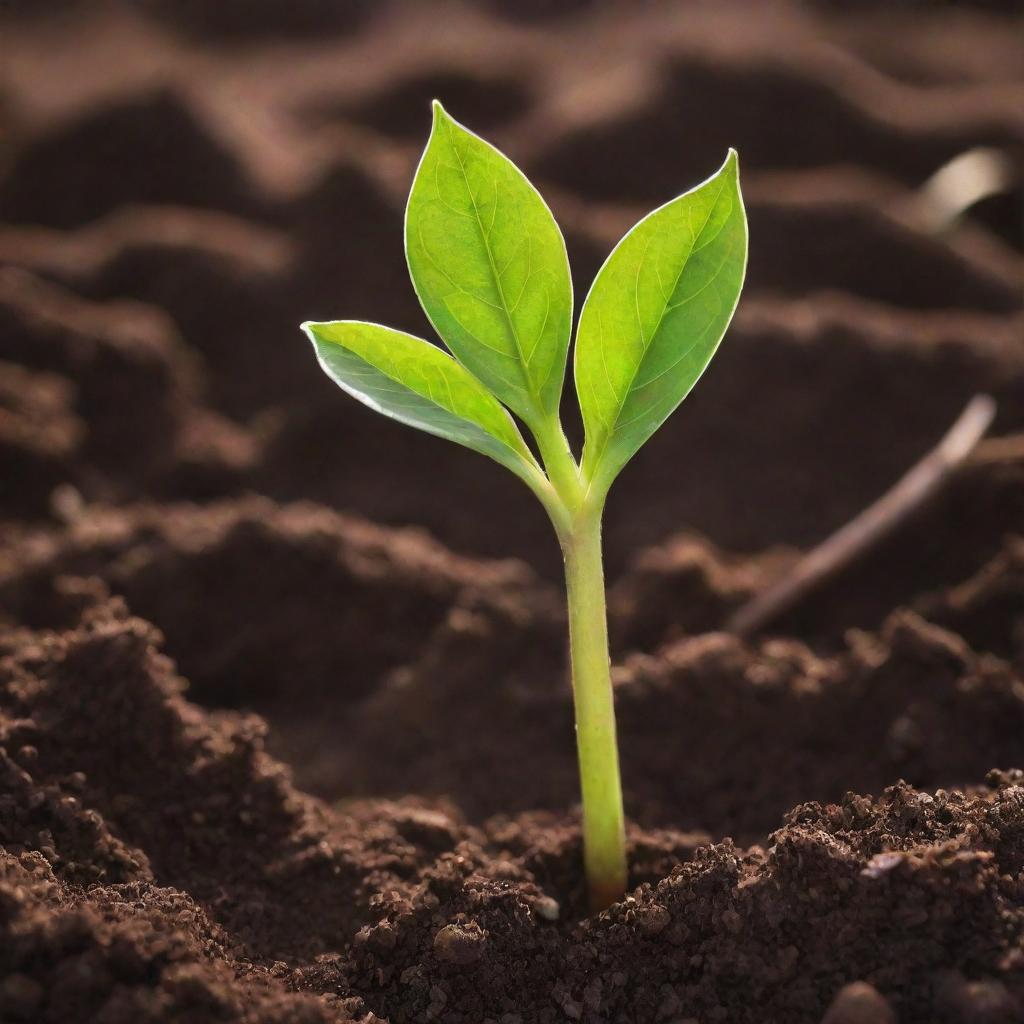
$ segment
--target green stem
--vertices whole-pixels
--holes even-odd
[[[584,864],[591,908],[596,913],[623,897],[627,883],[623,809],[611,678],[601,544],[601,510],[582,509],[574,518],[570,533],[562,538],[566,576],[578,757],[582,792]]]
[[[567,510],[574,512],[581,503],[583,495],[583,486],[578,468],[556,414],[540,421],[533,429],[543,463],[550,478],[550,482]],[[564,533],[564,527],[555,524],[560,534]]]
[[[623,809],[611,677],[601,542],[602,501],[589,496],[556,414],[539,419],[533,430],[548,477],[533,486],[553,521],[564,555],[570,634],[570,647],[583,821],[584,867],[591,909],[596,914],[624,896],[627,883]]]

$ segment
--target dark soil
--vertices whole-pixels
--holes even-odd
[[[1015,5],[617,5],[609,3],[225,3],[95,0],[35,5],[0,4],[6,59],[0,72],[0,735],[0,1022],[51,1024],[427,1024],[867,1024],[999,1024],[1024,1020],[1024,295],[1019,203],[1024,179],[1024,96]],[[580,296],[609,247],[637,216],[712,171],[729,143],[741,149],[752,239],[749,285],[734,327],[702,385],[624,474],[607,514],[607,569],[632,875],[628,899],[588,919],[581,885],[577,787],[558,552],[537,503],[499,466],[369,414],[323,380],[295,327],[302,319],[353,316],[426,331],[402,262],[400,214],[435,95],[526,164],[564,223]],[[976,392],[997,398],[995,428],[942,492],[875,551],[749,642],[724,632],[730,613],[873,499],[934,444]],[[946,161],[977,145],[1001,150],[1016,180],[941,236],[926,230],[915,189]]]

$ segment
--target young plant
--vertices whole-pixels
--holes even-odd
[[[573,296],[565,243],[548,206],[510,159],[451,118],[435,100],[432,131],[414,178],[405,216],[405,249],[413,286],[432,326],[452,354],[409,334],[361,321],[304,322],[322,369],[344,390],[379,413],[486,454],[516,474],[536,494],[552,521],[564,556],[582,805],[585,873],[592,907],[597,912],[624,895],[627,881],[623,813],[610,668],[601,546],[601,519],[607,493],[617,474],[689,393],[715,352],[736,308],[746,268],[747,229],[733,149],[713,177],[647,215],[619,242],[601,268],[582,307],[575,343],[574,376],[586,436],[581,461],[574,459],[560,423],[559,409],[573,317]],[[521,435],[517,420],[528,429],[536,444],[536,455]]]

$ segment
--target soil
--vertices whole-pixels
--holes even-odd
[[[374,1024],[648,1024],[928,1024],[1024,1021],[1024,231],[1024,97],[1016,4],[880,5],[467,4],[15,2],[0,5],[6,59],[0,74],[0,743],[0,1021],[52,1024]],[[302,319],[353,316],[425,331],[403,264],[400,215],[434,95],[521,160],[564,224],[579,295],[620,233],[647,209],[712,171],[729,143],[741,150],[752,240],[748,288],[728,340],[699,388],[622,476],[606,515],[607,574],[632,877],[628,897],[597,917],[585,913],[559,555],[540,508],[502,468],[372,415],[323,380],[295,328]],[[724,631],[729,614],[882,492],[934,444],[976,392],[997,398],[995,427],[935,500],[842,576],[749,641]],[[918,189],[944,162],[977,145],[1001,151],[1012,183],[941,234],[927,227]]]

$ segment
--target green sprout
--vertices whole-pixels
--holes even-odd
[[[564,556],[582,810],[585,872],[591,907],[596,913],[622,897],[628,885],[623,812],[610,667],[600,522],[608,490],[618,473],[689,393],[716,351],[737,305],[746,268],[747,227],[739,186],[737,152],[730,150],[720,170],[701,184],[642,218],[618,243],[601,268],[582,307],[575,343],[574,376],[585,432],[582,460],[576,462],[558,416],[573,318],[573,295],[565,242],[549,208],[521,171],[502,153],[455,121],[434,101],[432,131],[414,178],[405,216],[405,251],[414,288],[431,324],[452,354],[418,337],[360,320],[303,323],[326,375],[350,395],[384,415],[486,454],[516,474],[537,496],[553,523]],[[523,438],[517,420],[533,434],[536,455]]]

